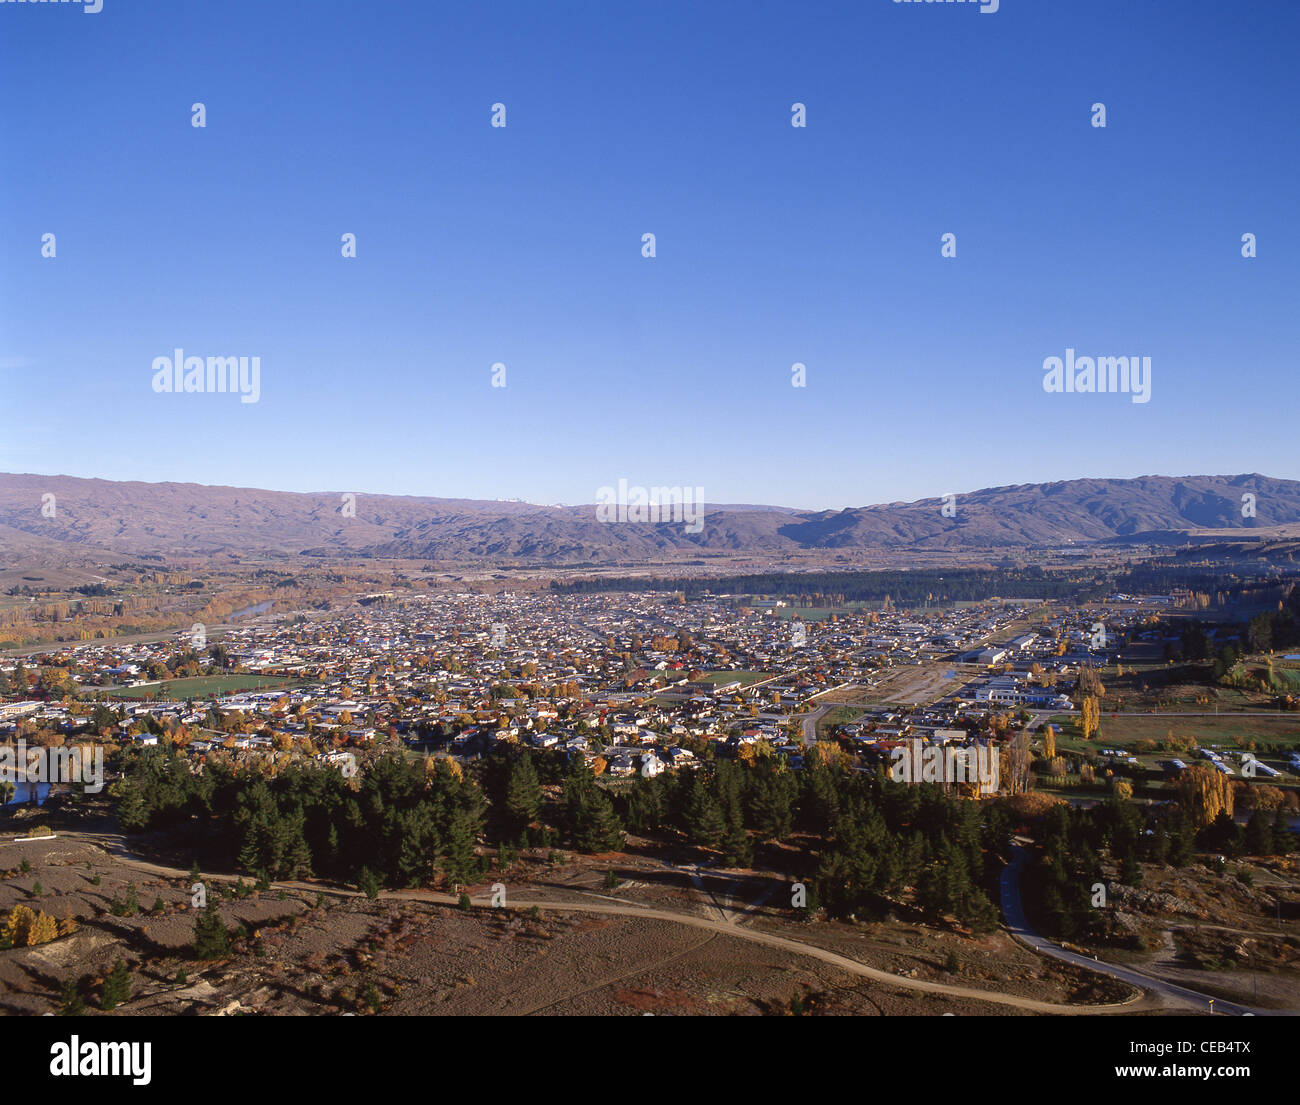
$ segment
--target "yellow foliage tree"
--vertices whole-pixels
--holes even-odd
[[[0,930],[0,936],[12,947],[27,946],[27,938],[36,915],[29,907],[22,905],[15,905],[9,914]]]
[[[0,930],[0,935],[12,947],[34,946],[52,941],[62,934],[57,920],[44,912],[36,913],[26,905],[17,905],[12,909]]]
[[[1080,724],[1084,740],[1090,740],[1099,732],[1100,724],[1098,702],[1096,698],[1090,695],[1083,699],[1081,706],[1081,719]]]
[[[1207,765],[1197,764],[1184,769],[1178,776],[1177,787],[1180,803],[1198,828],[1210,825],[1222,812],[1232,816],[1235,796],[1230,778]]]
[[[846,768],[850,765],[850,757],[836,742],[828,740],[818,740],[812,750],[812,754],[823,766]]]
[[[57,921],[51,916],[41,911],[32,923],[27,936],[27,945],[32,946],[49,942],[57,938],[59,934]]]

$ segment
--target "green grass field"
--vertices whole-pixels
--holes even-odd
[[[1300,713],[1290,717],[1253,716],[1245,713],[1226,713],[1201,717],[1181,717],[1170,715],[1143,716],[1105,713],[1101,717],[1100,735],[1091,742],[1093,746],[1125,747],[1141,740],[1165,741],[1171,733],[1175,737],[1194,737],[1198,744],[1240,747],[1242,742],[1250,740],[1293,747],[1300,746]],[[1077,718],[1060,716],[1052,719],[1058,730],[1058,744],[1073,751],[1081,750],[1083,743],[1078,737]]]
[[[1167,741],[1171,731],[1175,738],[1194,737],[1198,746],[1215,747],[1225,751],[1244,749],[1246,742],[1255,741],[1260,761],[1285,772],[1278,778],[1257,777],[1256,782],[1285,787],[1295,787],[1298,774],[1276,753],[1263,751],[1263,746],[1278,746],[1285,749],[1300,747],[1300,715],[1290,718],[1222,714],[1208,717],[1132,717],[1102,715],[1100,734],[1090,742],[1083,741],[1073,718],[1056,718],[1058,752],[1080,754],[1105,748],[1119,748],[1134,751],[1139,764],[1150,773],[1161,773],[1168,759],[1176,757],[1190,763],[1196,760],[1195,752],[1167,750],[1139,751],[1133,746],[1146,739],[1156,743]],[[1146,786],[1150,789],[1163,789],[1165,784],[1148,776]],[[1235,770],[1239,770],[1236,758],[1227,761]]]
[[[170,700],[205,699],[215,695],[226,695],[244,691],[266,690],[301,685],[301,681],[285,677],[250,675],[207,676],[169,680],[161,683],[122,689],[112,692],[113,697],[127,699],[145,699],[151,697]]]
[[[734,671],[717,671],[704,674],[701,681],[716,685],[740,681],[745,687],[770,677],[771,673],[742,670]]]
[[[836,706],[827,711],[816,723],[816,731],[818,739],[828,738],[832,727],[848,723],[862,714],[862,710],[856,707]]]
[[[1277,676],[1286,682],[1288,690],[1293,692],[1300,691],[1300,668],[1293,667],[1288,665],[1275,665],[1274,671]]]

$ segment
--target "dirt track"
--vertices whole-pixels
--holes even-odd
[[[813,959],[849,974],[893,988],[1018,1008],[1031,1013],[1075,1015],[1102,1015],[1162,1008],[1139,995],[1126,1003],[1093,1006],[1058,1004],[1010,994],[907,977],[870,967],[845,955],[780,934],[755,930],[743,923],[742,913],[723,920],[628,902],[601,900],[603,896],[591,894],[576,898],[547,897],[550,891],[529,888],[518,891],[509,904],[514,909],[537,907],[540,912],[578,913],[630,917],[667,922],[708,932],[713,935],[668,958],[676,958],[708,943],[712,936],[727,936]],[[123,866],[155,876],[175,879],[188,877],[186,870],[145,860],[130,852],[121,838],[73,832],[59,835],[58,840],[77,841],[101,848]],[[362,898],[360,892],[325,887],[314,883],[284,881],[271,883],[271,890],[344,898]],[[455,896],[434,890],[381,891],[379,900],[424,902],[441,905],[456,905]],[[492,907],[490,895],[470,899],[474,906]],[[208,878],[233,883],[236,876],[204,876]],[[587,989],[598,988],[620,980],[619,975]]]

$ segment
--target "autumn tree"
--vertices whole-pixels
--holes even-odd
[[[1029,749],[1029,735],[1022,730],[1012,735],[1006,749],[1006,770],[1005,775],[1008,793],[1014,795],[1025,793],[1030,789],[1030,767],[1033,759]],[[992,749],[990,754],[996,754]]]
[[[1090,740],[1099,733],[1100,721],[1098,701],[1096,697],[1089,695],[1082,700],[1080,726],[1084,740]]]
[[[1203,828],[1214,822],[1221,814],[1232,815],[1234,804],[1234,792],[1229,778],[1209,765],[1197,764],[1184,769],[1179,775],[1176,784],[1180,803],[1196,828]]]
[[[58,923],[55,918],[41,911],[32,923],[27,938],[27,945],[32,946],[50,942],[59,936]]]
[[[0,945],[7,947],[21,947],[28,945],[28,936],[36,917],[35,912],[27,906],[17,905],[12,909],[0,930]]]
[[[1096,670],[1089,666],[1080,667],[1077,683],[1078,692],[1083,695],[1101,698],[1105,696],[1106,691]]]

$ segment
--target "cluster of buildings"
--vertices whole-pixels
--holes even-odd
[[[866,757],[889,755],[903,740],[943,746],[973,743],[988,715],[1023,708],[1067,710],[1074,672],[1107,652],[1092,623],[1101,616],[999,601],[907,612],[851,606],[815,622],[796,619],[783,601],[723,593],[689,601],[674,594],[410,593],[396,591],[364,596],[344,609],[285,618],[270,610],[220,638],[220,650],[198,648],[191,630],[150,644],[87,643],[39,657],[38,664],[59,666],[81,693],[78,702],[24,700],[0,706],[0,738],[22,726],[62,730],[82,725],[95,702],[112,709],[121,738],[147,744],[168,736],[198,759],[218,748],[250,754],[338,759],[345,751],[397,740],[414,749],[472,761],[502,741],[583,756],[612,778],[689,769],[708,756],[782,755],[798,768],[816,731],[805,722],[817,705],[849,690],[870,703],[873,687],[893,669],[937,663],[960,668],[959,686],[938,701],[905,711],[869,705],[835,732]],[[172,673],[199,677],[199,683],[158,679]]]

